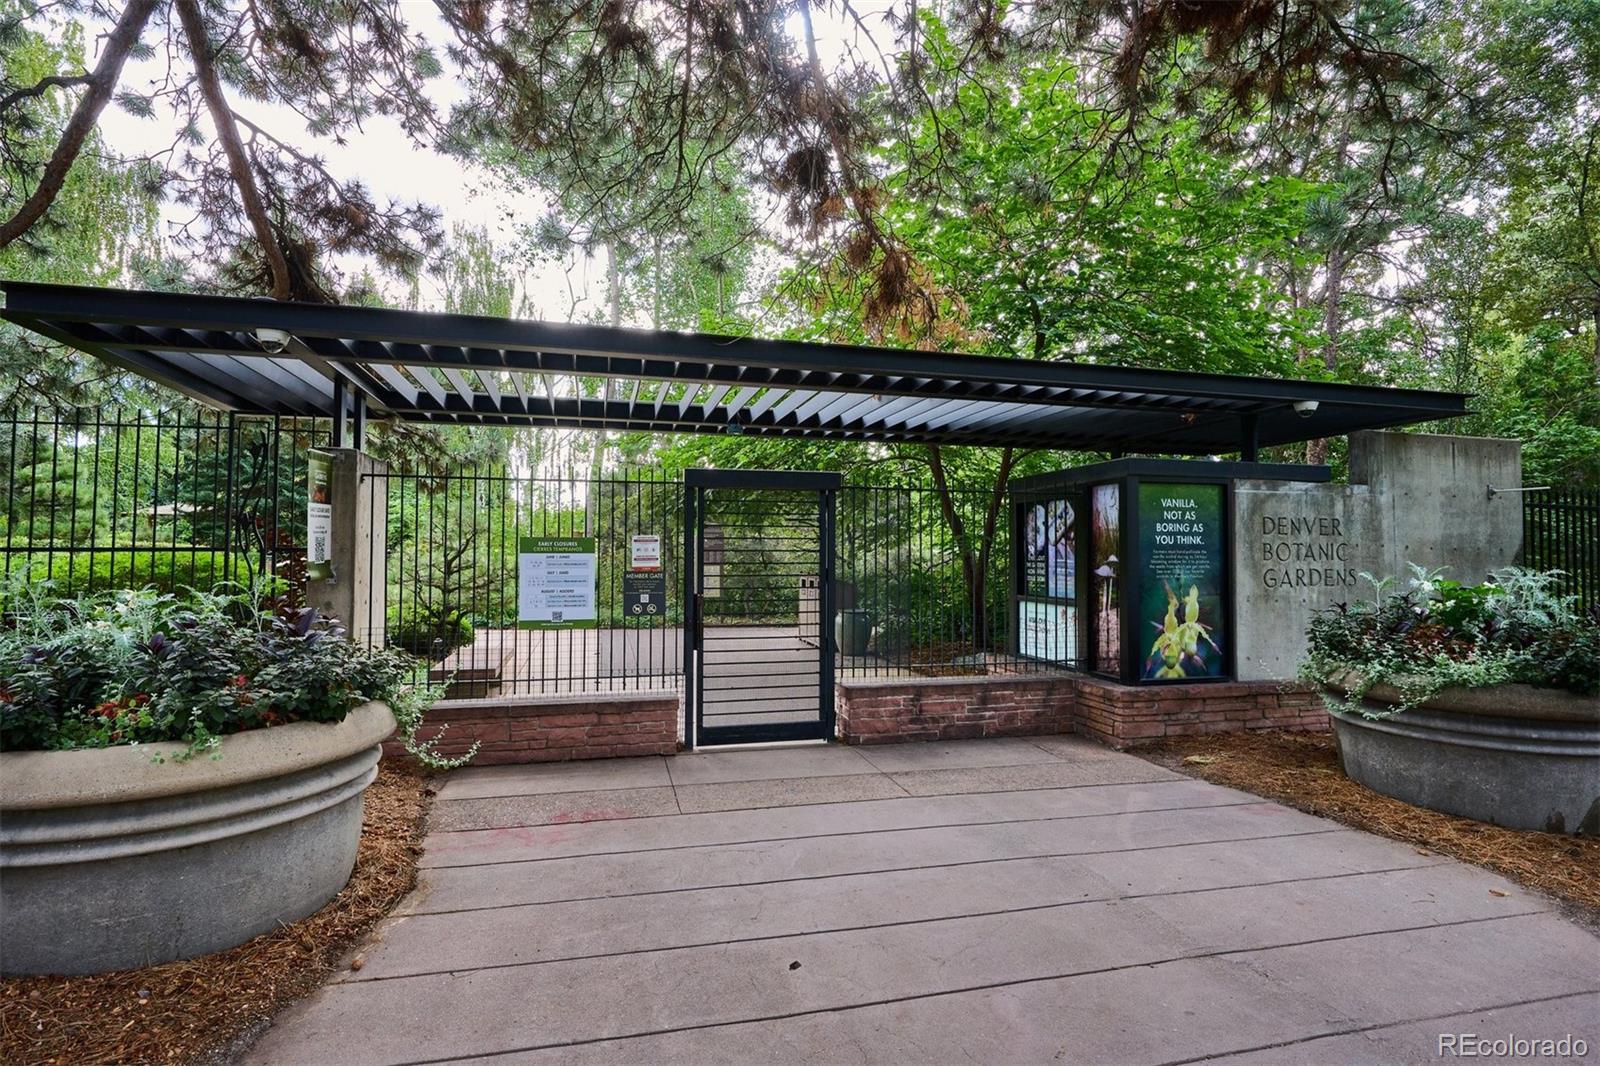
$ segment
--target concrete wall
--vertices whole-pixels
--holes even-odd
[[[1520,445],[1517,441],[1371,431],[1350,436],[1350,485],[1251,480],[1235,483],[1235,639],[1237,675],[1242,681],[1293,677],[1304,649],[1304,631],[1316,609],[1369,595],[1372,587],[1358,574],[1404,575],[1407,562],[1449,569],[1449,577],[1472,582],[1516,561],[1522,546],[1521,500],[1519,494],[1488,496],[1488,487],[1513,488],[1521,485]]]
[[[374,481],[370,475],[385,473],[386,465],[354,449],[327,449],[333,460],[332,481],[331,580],[307,582],[306,603],[326,615],[332,615],[345,624],[350,639],[371,646],[381,645],[385,621],[387,518],[387,494],[382,479]]]
[[[1369,486],[1385,537],[1378,565],[1383,573],[1403,573],[1407,562],[1449,567],[1449,577],[1466,582],[1480,582],[1494,570],[1512,564],[1520,553],[1522,538],[1522,500],[1518,492],[1488,497],[1488,487],[1516,488],[1522,485],[1520,442],[1513,440],[1383,432],[1353,434],[1350,441],[1350,483]]]
[[[1235,541],[1235,641],[1237,678],[1248,680],[1294,677],[1304,646],[1303,632],[1314,610],[1362,595],[1370,587],[1357,575],[1382,569],[1380,545],[1383,535],[1369,486],[1250,480],[1234,483]]]

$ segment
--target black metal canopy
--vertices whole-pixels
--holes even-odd
[[[4,282],[4,318],[218,408],[249,414],[328,416],[363,405],[374,414],[414,421],[662,432],[731,432],[795,437],[1197,454],[1239,451],[1253,457],[1255,448],[1456,416],[1467,412],[1463,394],[775,340],[242,298]],[[610,400],[598,395],[594,379],[614,379]]]

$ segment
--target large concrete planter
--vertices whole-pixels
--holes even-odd
[[[184,746],[163,744],[79,751],[0,753],[0,974],[89,974],[156,964],[224,949],[321,908],[349,879],[360,837],[363,791],[375,776],[381,742],[396,724],[386,704],[369,702],[337,724],[300,723],[232,735],[221,740],[221,758],[172,759]]]
[[[1330,702],[1329,708],[1342,766],[1349,777],[1379,792],[1425,807],[1512,828],[1557,832],[1600,833],[1600,699],[1524,685],[1502,685],[1479,689],[1448,688],[1416,709],[1374,720]],[[1367,692],[1362,708],[1389,715],[1403,699],[1398,691],[1380,683]],[[1328,689],[1343,697],[1351,686],[1335,682]]]

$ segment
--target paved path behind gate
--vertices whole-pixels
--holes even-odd
[[[456,771],[435,805],[420,886],[363,950],[364,962],[282,1016],[245,1061],[303,1066],[473,1061],[488,1063],[1438,1063],[1440,1034],[1583,1039],[1600,1062],[1600,941],[1541,897],[1485,871],[1169,771],[1071,737],[874,747],[804,747],[605,762]]]

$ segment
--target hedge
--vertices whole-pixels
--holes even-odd
[[[58,594],[66,595],[123,588],[154,586],[158,590],[176,592],[184,588],[209,589],[222,582],[247,583],[260,575],[260,566],[252,567],[244,555],[179,545],[109,551],[83,551],[70,555],[35,551],[19,560],[13,557],[10,572],[28,571],[31,581],[52,581]]]

